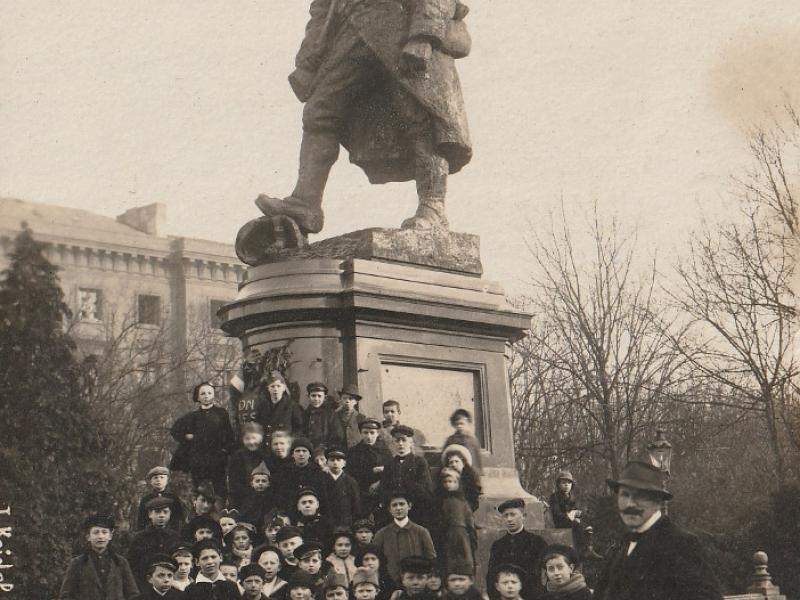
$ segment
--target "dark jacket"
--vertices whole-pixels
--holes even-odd
[[[302,409],[287,393],[279,402],[275,403],[268,399],[257,408],[256,417],[256,421],[264,427],[265,439],[269,439],[274,431],[281,430],[296,434],[304,430],[304,425]]]
[[[154,554],[171,554],[172,549],[181,542],[180,534],[169,528],[160,529],[149,525],[147,528],[135,534],[129,547],[128,554],[128,561],[140,589],[146,589],[147,585],[146,578],[146,571],[148,563]]]
[[[521,595],[527,599],[534,599],[542,592],[541,583],[537,581],[538,566],[547,544],[543,538],[524,529],[518,533],[512,535],[507,533],[493,543],[491,547],[487,570],[486,589],[491,599],[499,598],[499,594],[495,588],[494,582],[498,566],[504,563],[516,564],[530,574],[523,583]]]
[[[296,510],[297,493],[304,488],[313,488],[319,496],[320,512],[327,515],[328,504],[326,480],[327,474],[313,461],[302,467],[293,464],[289,467],[281,481],[274,482],[279,505],[291,512]]]
[[[344,436],[340,420],[337,417],[336,413],[329,405],[323,404],[320,408],[315,408],[309,405],[304,411],[304,432],[306,436],[316,448],[325,448],[337,446],[341,446],[344,441]]]
[[[269,488],[262,492],[258,492],[251,490],[241,503],[240,520],[245,521],[254,525],[258,531],[262,531],[264,520],[264,516],[272,510],[276,506],[273,488]]]
[[[220,580],[213,583],[201,582],[202,583],[194,582],[189,585],[184,592],[183,600],[240,600],[241,596],[237,585],[233,582],[229,580]]]
[[[595,591],[595,597],[601,600],[719,600],[721,596],[719,585],[697,537],[677,527],[666,517],[661,517],[641,538],[630,556],[626,556],[629,543],[623,542],[611,554]]]
[[[150,523],[147,513],[146,504],[152,499],[159,497],[165,497],[172,500],[171,511],[169,526],[176,531],[180,531],[186,520],[186,511],[182,503],[176,494],[168,490],[161,492],[152,491],[147,493],[141,498],[137,512],[135,524],[136,530],[144,530]]]
[[[353,522],[361,513],[360,493],[356,480],[344,471],[336,480],[329,474],[325,473],[325,494],[328,504],[327,514],[335,527],[351,527]]]
[[[59,595],[57,600],[131,600],[138,597],[139,592],[138,587],[128,562],[125,558],[109,549],[110,568],[107,574],[105,588],[103,588],[100,577],[89,554],[92,550],[88,551],[73,558],[70,562],[63,580]]]
[[[567,514],[571,511],[577,509],[574,493],[564,494],[557,490],[550,497],[548,503],[549,504],[555,528],[575,528],[580,524],[570,520]]]
[[[452,593],[445,589],[442,595],[441,600],[482,600],[482,596],[479,590],[472,584],[466,591],[463,595],[456,595]]]
[[[433,498],[433,486],[428,464],[425,458],[413,454],[403,457],[395,456],[386,466],[381,477],[380,491],[383,496],[392,490],[403,489],[412,495],[413,506],[410,515],[411,519],[424,527],[429,528],[434,526],[434,513],[436,508]]]
[[[342,444],[347,448],[353,447],[361,441],[360,424],[367,418],[356,409],[348,415],[342,407],[334,413],[340,425],[342,433]]]
[[[582,589],[571,592],[545,592],[541,597],[540,595],[539,600],[591,600],[593,596],[591,590],[587,587],[582,588]]]
[[[299,516],[294,524],[301,530],[303,541],[315,540],[321,543],[326,550],[330,542],[330,539],[333,529],[331,522],[327,517],[318,514],[311,517]]]
[[[270,454],[264,449],[258,449],[253,451],[241,447],[232,453],[228,461],[228,507],[239,509],[245,497],[251,492],[250,483],[251,473],[262,461],[267,464]],[[270,473],[270,479],[274,479]]]
[[[165,595],[159,595],[151,585],[146,589],[139,598],[139,600],[181,600],[185,598],[185,593],[175,588],[171,588]]]
[[[169,432],[178,444],[177,448],[170,464],[170,469],[191,472],[200,469],[225,469],[227,461],[227,454],[235,448],[235,435],[227,412],[223,407],[213,406],[208,409],[198,409],[185,414],[176,420]],[[186,440],[187,433],[194,436],[192,440]]]

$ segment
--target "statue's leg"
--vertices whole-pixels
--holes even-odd
[[[372,81],[374,57],[356,36],[348,52],[333,64],[323,63],[313,91],[303,109],[303,136],[301,144],[297,182],[291,196],[281,199],[261,195],[255,202],[267,216],[284,215],[294,218],[303,233],[317,233],[323,228],[324,216],[321,208],[325,188],[330,171],[339,154],[339,136],[347,110],[358,95]]]
[[[414,163],[415,177],[418,196],[418,205],[415,215],[405,220],[402,224],[402,228],[414,228],[419,229],[440,228],[447,229],[449,225],[445,211],[445,202],[449,165],[446,159],[438,154],[433,139],[433,131],[429,123],[425,123],[423,127],[417,127],[411,143],[414,155]]]

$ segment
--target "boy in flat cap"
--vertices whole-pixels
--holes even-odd
[[[347,384],[339,391],[340,401],[340,408],[335,412],[341,425],[343,436],[343,444],[347,449],[357,444],[361,438],[359,430],[360,425],[366,417],[358,411],[358,404],[362,397],[359,392],[357,384]]]
[[[263,524],[265,515],[276,507],[276,495],[271,485],[271,474],[264,461],[262,461],[250,472],[250,493],[243,499],[241,513],[241,520],[256,524]]]
[[[185,521],[186,512],[182,503],[176,494],[167,489],[169,482],[170,472],[168,468],[161,466],[157,466],[150,469],[145,477],[150,490],[141,499],[137,511],[135,525],[136,530],[141,530],[145,528],[149,522],[147,515],[146,505],[152,498],[163,496],[172,500],[171,511],[169,526],[179,532]]]
[[[304,426],[303,414],[300,405],[291,397],[284,376],[278,371],[272,371],[264,376],[268,394],[266,401],[260,404],[257,410],[256,419],[263,427],[266,438],[270,439],[273,432],[280,430],[285,431],[291,435],[302,433]]]
[[[347,451],[345,471],[355,479],[358,485],[362,512],[360,516],[370,515],[377,510],[379,504],[378,487],[383,472],[392,459],[392,454],[386,446],[379,442],[380,423],[376,420],[371,418],[367,418],[360,423],[361,441]]]
[[[269,454],[264,445],[264,433],[263,428],[258,422],[248,422],[243,425],[241,431],[242,446],[232,453],[228,462],[228,481],[229,489],[228,506],[232,508],[241,509],[243,500],[250,493],[250,484],[252,471],[262,463],[266,463],[269,458]]]
[[[425,458],[414,454],[414,430],[406,425],[399,425],[391,429],[395,447],[395,455],[382,472],[379,489],[384,493],[388,490],[405,489],[409,494],[415,507],[410,518],[426,528],[433,524],[433,486],[429,467]]]
[[[328,500],[327,513],[334,527],[350,527],[355,519],[361,515],[361,496],[357,481],[345,471],[346,463],[345,453],[337,448],[329,448],[326,452],[328,471],[325,475],[325,495]]]
[[[138,585],[139,589],[146,589],[148,585],[146,578],[147,566],[154,555],[161,554],[167,554],[181,542],[179,534],[168,526],[171,514],[171,499],[164,497],[157,497],[152,499],[147,503],[146,508],[150,524],[143,530],[133,536],[128,553],[128,560]]]
[[[210,539],[198,541],[193,547],[193,555],[199,571],[194,582],[189,585],[184,592],[186,600],[240,600],[241,596],[237,584],[227,579],[220,571],[220,567],[222,560],[222,547],[216,540]]]
[[[262,590],[266,575],[265,570],[257,564],[248,564],[240,569],[238,575],[240,584],[243,589],[242,598],[246,600],[266,600],[266,596],[262,595]]]
[[[83,529],[88,546],[87,550],[70,561],[59,592],[58,600],[131,600],[138,597],[139,589],[128,561],[109,547],[115,527],[113,519],[103,515],[93,515],[84,520]]]
[[[177,570],[177,565],[173,558],[168,555],[159,554],[152,557],[147,567],[147,581],[149,586],[140,597],[141,600],[178,600],[184,597],[184,594],[173,586],[174,575]]]
[[[537,535],[524,529],[525,519],[525,500],[520,498],[505,501],[498,506],[497,510],[501,514],[507,533],[494,542],[491,547],[486,579],[486,588],[492,600],[499,598],[501,594],[496,586],[497,580],[497,570],[499,565],[509,563],[518,565],[524,569],[524,573],[534,574],[545,549],[547,545],[544,539]],[[523,574],[521,580],[522,586],[522,596],[527,599],[535,598],[541,590],[541,586],[534,576],[528,577]]]
[[[278,576],[285,581],[289,582],[298,568],[296,559],[294,556],[294,550],[303,544],[303,539],[301,531],[295,526],[289,525],[282,528],[278,533],[276,537],[276,542],[282,556],[284,563]]]
[[[329,519],[320,512],[320,502],[319,495],[314,488],[302,488],[297,496],[295,524],[301,532],[304,540],[317,540],[324,544],[329,543],[333,527]]]
[[[421,556],[429,560],[436,559],[436,553],[430,533],[426,528],[412,521],[409,517],[409,513],[413,506],[410,496],[404,489],[390,490],[386,495],[387,502],[392,521],[377,532],[372,543],[381,551],[386,559],[387,572],[397,586],[402,584],[401,578],[400,561],[409,556]]]
[[[721,596],[720,587],[697,537],[677,527],[661,510],[673,496],[666,488],[665,473],[651,464],[635,461],[627,464],[618,480],[606,480],[616,497],[617,510],[628,532],[624,541],[610,555],[595,591],[595,597],[601,600],[670,600],[678,598],[688,600],[719,600]]]
[[[330,565],[322,560],[322,544],[315,540],[309,540],[294,550],[294,555],[297,560],[298,570],[304,572],[313,577],[313,595],[318,598],[323,597],[323,592],[324,580]]]
[[[340,421],[335,413],[335,409],[331,404],[326,402],[328,389],[324,383],[314,382],[307,385],[308,406],[304,409],[305,435],[311,442],[314,447],[325,449],[329,447],[342,445],[344,441],[343,431]]]

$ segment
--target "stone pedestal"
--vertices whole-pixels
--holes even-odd
[[[509,306],[500,285],[482,278],[477,236],[406,231],[368,230],[320,242],[281,257],[278,261],[248,269],[236,300],[219,311],[225,332],[240,338],[245,349],[257,348],[263,353],[282,348],[290,353],[288,376],[302,390],[312,381],[325,381],[332,387],[345,383],[357,383],[364,397],[359,408],[363,414],[380,417],[382,402],[393,398],[401,404],[401,422],[417,427],[426,436],[424,447],[432,467],[438,465],[443,443],[451,431],[448,419],[454,408],[465,407],[474,415],[476,434],[482,445],[484,499],[476,516],[483,528],[484,548],[496,537],[501,523],[494,507],[504,499],[523,496],[529,499],[528,524],[531,529],[544,529],[544,505],[521,488],[515,466],[507,364],[509,343],[525,335],[531,316]]]

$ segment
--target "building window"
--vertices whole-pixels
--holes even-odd
[[[101,290],[97,289],[81,288],[79,291],[79,303],[78,318],[80,321],[95,322],[102,320],[102,295]]]
[[[220,320],[217,314],[219,310],[228,302],[224,300],[216,300],[212,299],[209,303],[209,317],[212,327],[219,329],[220,327]]]
[[[138,296],[138,323],[149,325],[160,325],[161,321],[161,297],[154,295],[147,295],[143,294]]]

